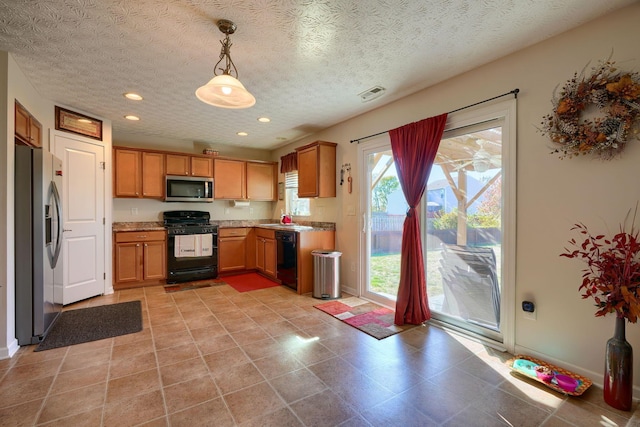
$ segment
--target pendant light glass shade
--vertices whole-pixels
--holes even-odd
[[[195,93],[198,99],[208,104],[219,107],[233,109],[239,109],[251,107],[256,103],[255,97],[247,91],[240,81],[228,74],[221,74],[213,78],[206,84],[197,89]]]
[[[219,30],[226,35],[224,39],[220,41],[222,46],[218,63],[214,66],[214,77],[205,85],[197,89],[195,93],[198,99],[205,103],[219,107],[231,109],[238,109],[247,108],[253,106],[256,101],[254,96],[246,90],[246,89],[238,79],[238,73],[236,67],[231,58],[230,53],[231,43],[229,35],[234,33],[237,27],[233,22],[225,19],[221,19],[217,23]],[[225,68],[219,67],[222,64]]]

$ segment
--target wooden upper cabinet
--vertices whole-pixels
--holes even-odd
[[[214,159],[214,199],[233,199],[238,200],[246,198],[246,162],[244,161],[225,159]]]
[[[185,155],[167,154],[166,157],[166,175],[173,175],[195,176],[204,177],[213,177],[213,159],[205,157],[202,157]]]
[[[165,175],[164,171],[165,163],[165,155],[161,153],[149,152],[142,152],[142,197],[155,198],[164,198],[165,182]]]
[[[114,197],[141,197],[141,182],[140,163],[141,151],[122,149],[114,149]]]
[[[246,198],[250,200],[263,201],[275,201],[277,197],[277,164],[273,163],[268,163],[246,162]]]
[[[336,148],[337,144],[323,141],[318,141],[296,149],[298,156],[298,197],[336,197]]]
[[[38,148],[42,148],[42,124],[33,116],[17,101],[15,101],[15,121],[14,125],[16,142],[18,142]]]
[[[116,148],[114,152],[114,197],[131,197],[164,198],[164,153],[146,152],[135,150]]]
[[[189,156],[184,155],[166,154],[166,175],[184,175],[186,176],[190,174],[190,163]]]
[[[191,175],[201,177],[213,177],[213,158],[197,157],[191,157],[190,159]]]

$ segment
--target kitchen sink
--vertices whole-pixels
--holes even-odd
[[[314,227],[299,225],[294,223],[286,224],[272,223],[268,223],[266,224],[259,224],[258,227],[263,227],[274,228],[282,230],[288,230],[297,231],[312,230],[313,228]]]

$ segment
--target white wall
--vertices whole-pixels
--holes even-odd
[[[8,201],[9,193],[8,188],[10,175],[8,167],[0,168],[0,218],[0,346],[0,359],[9,357],[15,352],[16,344],[14,338],[9,339],[15,329],[13,324],[9,325],[9,316],[13,315],[13,308],[7,303],[13,299],[13,291],[8,288],[9,278],[14,276],[13,264],[9,265],[8,258],[9,246],[12,246],[13,236],[8,236],[9,206],[13,205]],[[12,136],[8,127],[9,111],[9,104],[7,95],[8,89],[8,68],[9,56],[7,52],[0,51],[0,99],[5,101],[0,103],[0,165],[7,165],[8,151],[8,142]]]
[[[2,137],[0,144],[0,164],[5,165],[0,176],[0,243],[0,304],[0,359],[11,356],[18,349],[15,337],[15,292],[14,267],[15,263],[14,240],[21,236],[14,236],[14,100],[18,100],[42,125],[42,148],[49,151],[50,141],[50,130],[55,128],[55,105],[52,101],[42,98],[26,78],[10,54],[0,50],[0,99],[4,101],[0,110],[0,130]],[[111,148],[111,122],[101,118],[103,122],[103,140],[106,150],[105,158],[109,164]],[[111,216],[111,204],[109,200],[105,203],[106,219],[110,224]],[[107,253],[107,281],[111,280],[110,249]],[[111,193],[111,180],[107,178],[105,185],[107,192]],[[106,246],[111,247],[110,228],[108,228]],[[74,107],[75,111],[91,114],[81,111]],[[106,175],[110,176],[109,169]]]
[[[162,212],[173,210],[189,210],[206,211],[210,213],[212,220],[253,220],[272,219],[272,206],[273,202],[261,202],[251,201],[249,207],[234,207],[230,201],[215,201],[211,203],[169,203],[153,199],[139,199],[117,198],[113,200],[113,221],[117,222],[162,221]]]
[[[14,305],[15,297],[14,280],[15,272],[14,241],[21,236],[14,236],[14,114],[14,100],[16,99],[33,115],[43,124],[43,133],[42,142],[44,147],[48,147],[49,142],[48,129],[54,127],[54,105],[49,101],[42,99],[25,77],[11,56],[6,52],[0,52],[1,64],[0,73],[3,77],[2,84],[6,84],[6,94],[2,94],[3,106],[7,111],[1,116],[7,120],[3,128],[3,137],[1,143],[0,164],[6,165],[4,172],[0,177],[1,198],[0,205],[0,240],[2,244],[0,263],[0,326],[0,359],[10,356],[18,349],[15,337],[15,316]]]
[[[337,164],[350,163],[352,167],[354,192],[348,195],[345,186],[339,188],[336,199],[314,199],[311,208],[323,204],[325,215],[334,216],[337,223],[337,250],[342,252],[341,282],[349,287],[357,285],[356,274],[348,267],[355,262],[359,270],[358,244],[360,237],[360,215],[348,215],[349,206],[359,206],[360,179],[357,164],[357,147],[350,140],[389,129],[455,109],[519,88],[517,144],[517,238],[516,308],[525,299],[535,301],[537,309],[537,320],[525,320],[520,309],[516,309],[515,342],[517,351],[541,357],[588,376],[597,384],[602,384],[605,342],[613,335],[614,317],[596,318],[592,302],[580,299],[581,263],[558,257],[571,235],[569,228],[577,221],[582,221],[596,232],[615,231],[627,212],[640,198],[640,186],[636,185],[640,160],[640,141],[631,141],[620,158],[605,162],[585,157],[561,160],[551,153],[550,142],[535,129],[552,108],[551,99],[554,88],[563,84],[590,61],[594,64],[601,59],[606,59],[613,49],[614,59],[622,70],[640,71],[637,43],[640,37],[640,4],[635,4],[576,29],[439,84],[386,106],[347,121],[299,142],[274,151],[274,159],[314,140],[338,142]],[[636,349],[640,349],[640,325],[628,325],[626,338]],[[640,357],[635,357],[635,371],[640,373]],[[635,377],[636,390],[640,385],[640,376]]]

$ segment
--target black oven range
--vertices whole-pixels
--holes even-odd
[[[164,225],[167,230],[168,245],[167,266],[167,280],[169,284],[216,278],[218,273],[217,259],[218,233],[218,225],[210,225],[210,212],[202,211],[192,211],[179,210],[163,212]]]

